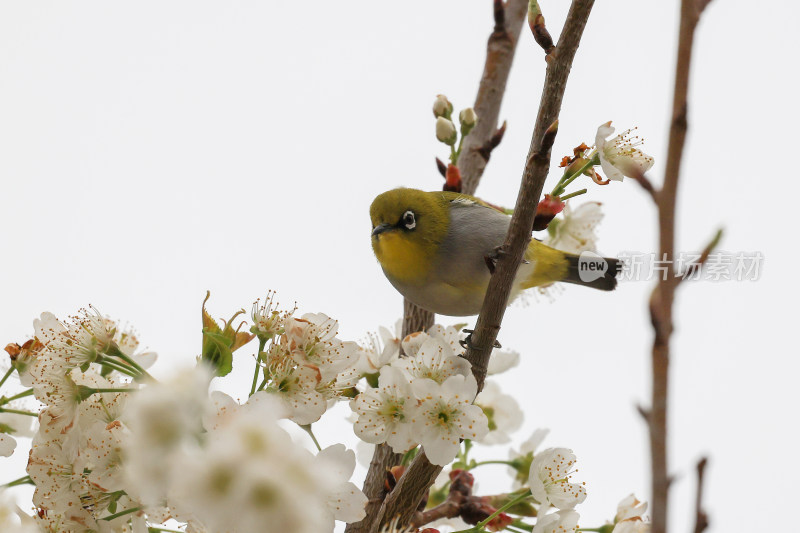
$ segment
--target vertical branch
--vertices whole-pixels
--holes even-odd
[[[478,117],[478,123],[465,139],[458,162],[463,184],[462,190],[465,194],[474,195],[489,159],[492,150],[495,146],[492,141],[497,133],[499,112],[523,23],[527,10],[527,0],[509,0],[503,10],[501,0],[495,0],[494,11],[495,27],[488,40],[486,60],[475,102],[473,107]]]
[[[496,340],[509,298],[514,278],[530,239],[536,209],[549,168],[550,153],[557,131],[557,121],[570,69],[593,4],[593,0],[573,0],[556,48],[551,52],[536,122],[518,196],[506,241],[500,249],[497,264],[488,286],[487,295],[484,301],[465,357],[470,361],[480,389],[483,385],[492,348]]]
[[[531,236],[531,229],[538,202],[549,167],[550,152],[557,130],[557,120],[570,69],[593,4],[595,0],[573,0],[558,44],[550,56],[538,115],[518,197],[508,234],[487,292],[470,345],[465,356],[471,363],[480,388],[485,377],[489,358],[508,299],[515,274]],[[409,524],[418,504],[442,468],[427,461],[424,450],[415,458],[395,488],[386,498],[373,531],[398,515],[402,524]]]
[[[703,533],[707,528],[709,524],[708,517],[702,506],[704,478],[705,468],[707,465],[707,458],[703,457],[698,463],[696,467],[697,473],[697,486],[695,512],[695,524],[693,533]]]
[[[480,119],[472,132],[466,137],[458,164],[464,181],[463,190],[469,194],[474,193],[489,158],[492,141],[499,140],[496,129],[500,108],[517,43],[526,11],[527,0],[509,0],[506,5],[500,0],[494,0],[493,9],[495,26],[487,44],[487,57],[474,108]],[[367,533],[374,530],[381,522],[377,520],[384,496],[384,481],[387,468],[400,463],[400,455],[392,453],[387,444],[377,446],[362,490],[368,499],[366,518],[359,523],[347,524],[346,533]],[[411,475],[402,476],[394,492],[409,494],[408,487],[415,485],[414,494],[410,494],[410,499],[419,502],[441,469],[429,463],[422,452],[412,463]],[[434,314],[419,307],[404,298],[403,336],[430,328],[434,322]]]
[[[670,339],[673,329],[673,311],[674,293],[680,279],[671,267],[669,274],[659,279],[652,293],[649,306],[654,335],[652,354],[652,405],[646,417],[648,423],[651,453],[652,533],[666,533],[668,520],[668,496],[671,479],[668,472],[667,449],[668,383],[670,348]],[[659,259],[674,265],[675,245],[675,210],[680,170],[687,129],[687,98],[694,33],[702,10],[709,3],[705,0],[682,0],[681,9],[674,92],[667,158],[663,188],[653,197],[657,200],[659,229]]]

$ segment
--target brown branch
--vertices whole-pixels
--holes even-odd
[[[447,499],[445,502],[435,507],[422,512],[417,512],[412,522],[412,526],[419,528],[422,526],[443,518],[453,518],[458,516],[461,512],[461,503],[451,499]]]
[[[531,238],[531,229],[550,163],[550,152],[557,130],[557,121],[570,69],[594,0],[573,0],[561,36],[549,62],[538,114],[518,196],[506,240],[500,249],[495,271],[490,280],[485,298],[465,356],[471,362],[473,371],[481,390],[485,377],[489,358],[507,305],[516,271],[522,260],[524,252]]]
[[[670,481],[667,459],[668,374],[670,353],[670,339],[673,329],[673,312],[674,293],[680,278],[676,277],[673,266],[670,275],[659,278],[650,299],[650,312],[654,333],[652,353],[652,405],[649,410],[648,425],[651,453],[652,533],[667,533],[668,499]],[[690,67],[694,34],[702,6],[695,0],[682,0],[681,7],[674,95],[664,182],[661,191],[656,195],[659,225],[659,257],[674,265],[675,246],[675,210],[680,169],[687,130],[687,104]]]
[[[553,53],[554,59],[549,62],[538,115],[523,175],[522,183],[506,241],[501,249],[497,268],[490,281],[478,321],[465,356],[470,361],[480,389],[485,378],[489,356],[493,347],[508,300],[513,279],[523,256],[524,250],[531,238],[530,231],[538,202],[549,167],[550,153],[557,131],[557,121],[569,72],[585,26],[593,4],[593,0],[573,0],[558,44]],[[376,524],[380,525],[399,515],[403,524],[408,523],[412,517],[418,503],[442,468],[429,463],[423,451],[414,460],[394,490],[387,496]]]
[[[723,229],[718,230],[713,239],[709,242],[701,253],[700,257],[686,268],[685,272],[681,273],[678,273],[678,283],[692,276],[699,271],[708,260],[709,256],[719,243],[723,233]]]
[[[458,165],[463,179],[463,193],[474,194],[492,149],[500,143],[505,129],[497,130],[498,115],[527,6],[526,0],[509,0],[506,5],[500,0],[495,0],[493,4],[494,27],[487,44],[487,57],[474,108],[479,119],[475,127],[465,139]],[[408,499],[412,501],[411,510],[428,489],[441,469],[429,463],[423,452],[418,455],[409,467],[411,475],[404,475],[393,494],[409,493]],[[397,456],[388,455],[377,448],[365,482],[364,492],[371,502],[383,500],[382,486],[377,481],[392,464],[397,462]],[[427,329],[435,323],[433,314],[416,306],[408,300],[404,300],[403,336],[418,331]],[[356,524],[348,524],[345,533],[366,533],[375,530],[380,523],[376,505],[369,503],[367,510],[367,518]],[[418,479],[419,487],[410,492],[406,487]],[[442,173],[442,166],[437,160],[437,166]]]
[[[373,533],[377,532],[381,526],[388,524],[395,517],[400,516],[400,524],[406,525],[412,521],[418,505],[442,470],[441,466],[433,465],[427,458],[423,449],[415,457],[392,491],[387,496],[374,523]]]
[[[702,533],[709,525],[708,516],[702,507],[703,491],[705,467],[706,467],[708,460],[705,456],[699,460],[696,467],[697,473],[697,488],[695,510],[695,525],[693,533]]]
[[[491,146],[491,140],[496,134],[500,109],[517,44],[521,32],[522,24],[527,12],[527,0],[509,0],[503,9],[502,2],[496,0],[494,4],[495,27],[487,42],[487,54],[484,69],[473,108],[478,116],[478,123],[465,139],[458,162],[458,166],[462,175],[464,193],[474,195],[484,171],[493,147],[487,151],[486,146]]]
[[[659,201],[658,197],[660,193],[655,187],[645,174],[632,175],[632,177],[650,196],[655,204],[658,205]]]
[[[371,520],[378,514],[385,495],[385,485],[386,473],[390,467],[400,463],[402,459],[401,455],[393,453],[390,447],[386,444],[378,444],[375,449],[362,490],[368,500],[365,507],[366,517],[360,522],[348,524],[345,531],[363,533],[369,531]]]

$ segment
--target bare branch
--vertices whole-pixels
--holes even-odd
[[[659,192],[645,174],[639,174],[637,175],[633,175],[632,177],[650,196],[656,205],[658,205],[658,198]]]
[[[442,469],[441,466],[433,465],[427,458],[423,449],[414,459],[399,480],[396,486],[387,496],[374,523],[373,532],[379,531],[379,527],[386,524],[396,516],[400,516],[400,524],[407,524],[411,522],[419,504]]]
[[[698,17],[701,15],[706,8],[711,2],[711,0],[696,0],[696,13]]]
[[[386,491],[385,486],[386,473],[389,467],[400,464],[402,456],[398,454],[394,454],[389,446],[385,444],[378,444],[375,449],[362,490],[369,501],[365,507],[366,515],[365,519],[360,522],[348,524],[346,531],[362,533],[368,531],[371,524],[371,519],[377,515],[384,500]]]
[[[571,65],[593,4],[593,0],[573,0],[557,46],[553,53],[553,60],[549,62],[538,114],[517,200],[506,241],[501,248],[495,271],[491,278],[484,301],[465,356],[472,364],[472,368],[481,390],[485,378],[489,357],[497,337],[507,304],[515,275],[531,236],[531,231],[536,209],[549,168],[550,152],[557,130],[557,121]]]
[[[491,150],[486,151],[485,147],[496,134],[500,109],[517,44],[527,9],[527,0],[509,0],[504,8],[498,8],[499,1],[494,2],[495,25],[494,30],[488,39],[486,60],[476,99],[473,107],[478,117],[478,123],[465,139],[457,165],[461,171],[463,182],[463,192],[471,195],[475,193],[488,161]],[[498,23],[498,14],[502,12],[503,25]]]
[[[504,121],[500,128],[498,128],[492,136],[480,148],[476,149],[483,159],[488,163],[492,152],[501,142],[505,133],[507,125],[506,121]]]
[[[693,533],[702,533],[709,525],[708,517],[702,506],[703,493],[704,477],[705,470],[708,460],[705,456],[698,461],[696,468],[697,472],[697,487],[695,511],[695,525]]]
[[[719,229],[712,240],[708,243],[697,260],[691,264],[687,266],[685,272],[679,274],[679,283],[684,280],[691,277],[700,270],[707,261],[710,255],[718,245],[723,234],[723,230]]]
[[[672,331],[674,293],[680,279],[676,277],[673,266],[670,275],[660,278],[653,290],[650,300],[650,315],[655,334],[652,351],[652,403],[648,425],[651,453],[652,533],[667,533],[669,485],[671,480],[668,473],[667,452],[667,421],[670,338]],[[674,264],[675,240],[675,211],[680,170],[687,129],[688,87],[694,34],[699,17],[698,1],[708,3],[703,0],[682,0],[673,103],[667,158],[663,187],[655,197],[658,209],[659,231],[659,257],[667,261],[670,265]]]

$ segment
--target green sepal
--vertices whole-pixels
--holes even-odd
[[[228,338],[221,333],[208,330],[203,328],[203,352],[201,358],[203,362],[210,365],[214,370],[215,375],[222,377],[231,372],[232,368],[232,360],[233,354],[230,343]]]
[[[236,330],[232,326],[233,321],[245,310],[239,310],[225,323],[223,328],[213,319],[204,306],[210,297],[210,290],[203,301],[202,310],[203,338],[200,360],[212,366],[216,376],[223,377],[232,371],[232,353],[255,338],[253,334],[238,331],[243,323]]]

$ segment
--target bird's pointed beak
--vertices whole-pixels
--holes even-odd
[[[375,237],[379,235],[384,232],[388,231],[394,228],[395,227],[390,224],[386,223],[382,223],[373,228],[372,232],[372,236]]]

